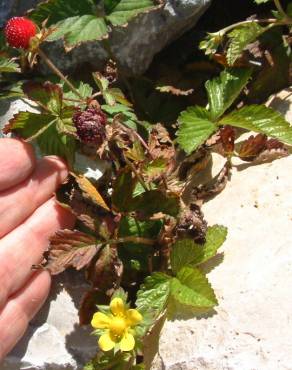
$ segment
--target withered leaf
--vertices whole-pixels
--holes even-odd
[[[267,141],[267,136],[262,134],[255,135],[257,136],[252,135],[245,141],[244,141],[239,150],[239,157],[244,160],[247,161],[251,161],[254,159],[265,149]]]
[[[210,182],[204,185],[200,185],[197,187],[193,189],[191,194],[194,201],[200,200],[204,200],[210,197],[218,194],[222,191],[223,191],[228,181],[231,167],[229,162],[227,161],[226,163],[218,175]]]
[[[153,159],[159,158],[163,158],[169,161],[173,160],[175,156],[175,150],[173,142],[170,138],[168,131],[160,124],[156,124],[152,129],[152,130],[149,137],[149,148],[150,154]]]
[[[81,175],[72,174],[75,178],[79,186],[82,191],[85,198],[87,198],[97,205],[108,211],[110,211],[110,210],[103,198],[99,192],[93,184],[85,177]]]
[[[229,154],[233,153],[234,149],[235,135],[235,130],[233,127],[229,126],[225,126],[220,130],[220,134],[221,142],[223,147],[224,153],[228,155]]]
[[[183,90],[179,88],[173,87],[175,86],[160,86],[156,87],[156,91],[157,90],[163,93],[170,93],[176,96],[186,96],[191,95],[194,91],[193,89]]]
[[[105,292],[110,295],[112,291],[119,287],[123,271],[123,265],[118,256],[117,249],[115,245],[108,245],[101,250],[98,256],[90,265],[87,270],[87,278],[93,287]]]
[[[180,239],[191,238],[197,242],[204,243],[207,229],[207,223],[204,218],[203,212],[199,206],[195,204],[191,204],[190,207],[186,207],[181,213],[176,230],[177,235]]]
[[[101,246],[100,242],[95,237],[76,230],[73,231],[65,229],[57,232],[54,236],[50,238],[50,245],[49,249],[45,254],[45,261],[42,266],[53,275],[59,274],[68,268],[72,267],[79,270],[87,266],[99,250]]]

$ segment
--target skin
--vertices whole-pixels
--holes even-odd
[[[41,263],[43,252],[47,249],[49,237],[60,229],[73,228],[75,220],[71,214],[56,204],[53,194],[57,187],[66,179],[68,173],[65,163],[57,157],[50,156],[36,161],[32,147],[28,144],[15,139],[6,139],[0,139],[0,280],[1,284],[0,291],[0,362],[15,345],[25,332],[30,321],[38,311],[47,298],[50,289],[51,279],[49,273],[45,271],[32,271],[31,265]]]

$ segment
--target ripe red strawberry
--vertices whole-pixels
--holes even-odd
[[[13,47],[18,48],[28,49],[29,45],[30,39],[36,35],[37,31],[37,27],[35,23],[27,18],[23,17],[12,17],[7,23],[4,30],[6,39],[9,45]]]

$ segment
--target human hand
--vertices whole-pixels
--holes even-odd
[[[65,164],[56,157],[46,157],[37,162],[32,148],[29,144],[14,139],[2,138],[0,143],[0,285],[0,362],[13,347],[25,332],[29,322],[40,308],[46,299],[49,292],[51,282],[49,273],[45,271],[33,272],[31,268],[33,264],[41,263],[43,252],[47,249],[49,237],[61,228],[71,228],[74,224],[74,216],[56,204],[52,194],[60,184],[66,179],[68,172]]]

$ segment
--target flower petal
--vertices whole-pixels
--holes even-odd
[[[124,316],[125,314],[125,306],[123,300],[120,298],[115,298],[111,301],[110,306],[110,308],[112,312],[115,316]]]
[[[135,309],[130,309],[128,310],[127,311],[127,322],[128,326],[134,326],[140,323],[143,319],[142,315]]]
[[[110,318],[106,315],[100,312],[98,312],[94,314],[91,322],[92,327],[96,329],[104,329],[109,327],[110,322]]]
[[[115,346],[116,344],[110,335],[109,331],[108,333],[107,331],[106,333],[102,335],[99,339],[98,343],[101,350],[106,352],[112,350]]]
[[[133,335],[129,333],[126,333],[123,337],[120,343],[120,350],[123,351],[130,351],[134,349],[135,345],[135,340]]]

